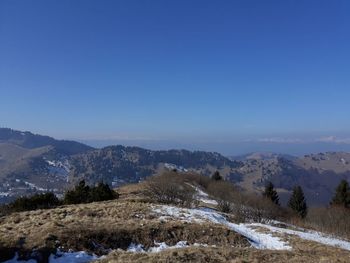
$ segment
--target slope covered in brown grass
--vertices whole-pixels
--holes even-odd
[[[57,247],[63,250],[86,251],[100,255],[107,255],[101,262],[228,262],[350,262],[350,251],[321,244],[317,242],[304,240],[296,236],[278,233],[268,233],[288,242],[293,250],[264,250],[252,248],[247,239],[226,226],[207,221],[200,222],[180,220],[175,217],[170,220],[160,219],[156,212],[157,204],[146,202],[146,198],[142,194],[144,185],[131,185],[118,190],[122,199],[117,200],[86,204],[64,206],[48,210],[38,210],[11,214],[0,218],[0,261],[12,258],[17,250],[23,258],[28,258],[34,249],[42,252],[40,262],[46,262],[48,255],[54,252]],[[164,242],[170,247],[181,241],[186,241],[190,247],[164,250],[158,253],[134,253],[125,251],[132,244],[142,244],[146,251],[155,245],[155,242]],[[257,231],[268,232],[268,229],[261,228]],[[232,222],[234,215],[226,217]]]

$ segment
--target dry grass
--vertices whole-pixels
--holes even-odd
[[[159,220],[153,213],[151,205],[146,203],[116,200],[104,202],[66,206],[49,210],[41,210],[18,213],[14,213],[0,219],[0,243],[2,247],[0,254],[4,252],[6,247],[18,250],[25,256],[34,248],[54,250],[58,246],[68,249],[89,251],[100,255],[107,253],[108,249],[127,249],[131,243],[141,244],[148,248],[154,245],[154,241],[165,242],[169,245],[173,245],[180,241],[185,240],[190,244],[203,243],[211,245],[243,247],[250,246],[245,238],[221,225],[188,223],[177,221],[164,222]]]
[[[119,198],[120,200],[124,200],[139,201],[146,200],[147,198],[144,194],[144,190],[146,186],[146,182],[141,182],[139,183],[123,185],[115,190],[119,193]]]
[[[107,247],[115,250],[101,262],[257,262],[305,262],[309,263],[318,262],[350,262],[350,252],[310,241],[306,241],[294,236],[275,234],[286,240],[293,247],[293,251],[273,251],[252,249],[245,238],[223,226],[210,223],[199,224],[182,222],[177,220],[160,221],[152,211],[152,204],[145,202],[142,195],[144,184],[124,186],[118,189],[121,199],[96,203],[65,206],[48,210],[42,210],[14,213],[5,217],[0,217],[0,261],[2,256],[12,257],[13,251],[7,249],[17,248],[21,251],[30,251],[34,248],[41,249],[53,249],[58,246],[62,246],[67,249],[91,251],[100,255],[106,253]],[[157,253],[131,253],[124,251],[132,242],[142,244],[147,248],[153,246],[154,241],[165,242],[169,245],[173,245],[182,240],[186,240],[189,244],[199,243],[208,244],[208,247],[192,247],[168,250]],[[258,231],[267,231],[265,228]]]
[[[53,235],[58,236],[68,229],[75,229],[85,227],[88,229],[111,228],[124,224],[135,224],[147,217],[149,213],[149,207],[141,203],[131,202],[106,201],[97,203],[63,206],[55,209],[30,211],[19,213],[14,213],[9,216],[0,218],[0,243],[6,246],[12,246],[16,245],[19,239],[25,237],[26,242],[24,244],[25,247],[29,247],[42,246],[45,239],[48,235]]]
[[[134,262],[138,263],[145,262],[151,263],[162,262],[166,263],[171,262],[213,263],[221,262],[242,263],[261,263],[266,262],[283,263],[287,262],[292,263],[313,263],[350,262],[349,254],[340,253],[340,254],[333,250],[328,250],[328,248],[321,248],[309,246],[301,250],[287,251],[258,250],[251,248],[235,248],[226,246],[224,247],[194,247],[179,249],[168,250],[158,253],[130,253],[122,251],[116,251],[107,256],[108,257],[100,261],[103,263],[122,263]]]

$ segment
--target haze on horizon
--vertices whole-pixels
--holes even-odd
[[[350,1],[198,1],[83,1],[5,0],[0,2],[0,126],[29,131],[59,138],[80,140],[95,146],[114,144],[137,145],[153,149],[182,148],[217,151],[228,155],[232,155],[255,151],[271,151],[295,154],[319,151],[350,151],[349,101],[350,97],[350,33]]]

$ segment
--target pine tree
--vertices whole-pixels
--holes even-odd
[[[279,197],[277,192],[274,188],[274,185],[270,181],[266,184],[265,189],[263,193],[263,196],[267,198],[273,202],[274,204],[279,205]]]
[[[216,181],[219,181],[223,179],[219,172],[220,171],[216,171],[212,176],[212,179]]]
[[[337,187],[336,190],[335,194],[331,202],[331,205],[335,205],[342,206],[348,208],[350,207],[350,189],[349,184],[346,180],[342,180]]]
[[[302,218],[305,218],[307,214],[307,206],[304,194],[302,188],[299,186],[295,186],[293,190],[292,194],[288,203],[288,207],[289,207],[295,212]]]

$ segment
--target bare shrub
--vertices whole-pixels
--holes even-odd
[[[231,183],[227,181],[217,181],[211,180],[207,187],[207,193],[221,200],[227,201],[231,201],[236,198],[235,197],[238,191],[235,186]]]
[[[185,173],[181,174],[182,178],[187,182],[191,183],[195,183],[204,188],[205,189],[207,189],[209,184],[210,184],[212,180],[211,181],[210,177],[201,175],[197,173],[191,172],[187,172],[189,173]]]
[[[224,213],[228,213],[232,212],[232,210],[231,203],[228,201],[222,200],[221,199],[218,203],[217,207],[219,211],[223,212]]]
[[[231,183],[226,181],[214,181],[212,180],[207,189],[208,193],[209,193],[219,199],[218,209],[223,212],[229,212],[233,213],[237,221],[244,222],[249,221],[262,222],[260,221],[270,220],[281,219],[287,216],[288,212],[284,209],[278,206],[266,198],[259,196],[254,193],[243,192],[241,189],[239,189]]]
[[[145,195],[153,201],[156,202],[166,204],[172,204],[190,207],[194,203],[195,199],[194,200],[195,191],[193,187],[187,183],[185,178],[181,174],[171,171],[172,172],[167,172],[160,175],[153,176],[148,178],[146,182],[146,186]]]
[[[239,200],[243,201],[241,206],[243,205],[245,210],[244,213],[246,221],[251,221],[260,222],[268,220],[274,220],[283,218],[286,212],[280,207],[272,202],[268,199],[254,194],[246,194]]]
[[[319,231],[328,233],[345,238],[350,240],[350,226],[349,222],[350,214],[350,210],[343,207],[332,207],[326,208],[310,208],[309,212],[304,222],[304,226],[307,227],[313,228]]]

